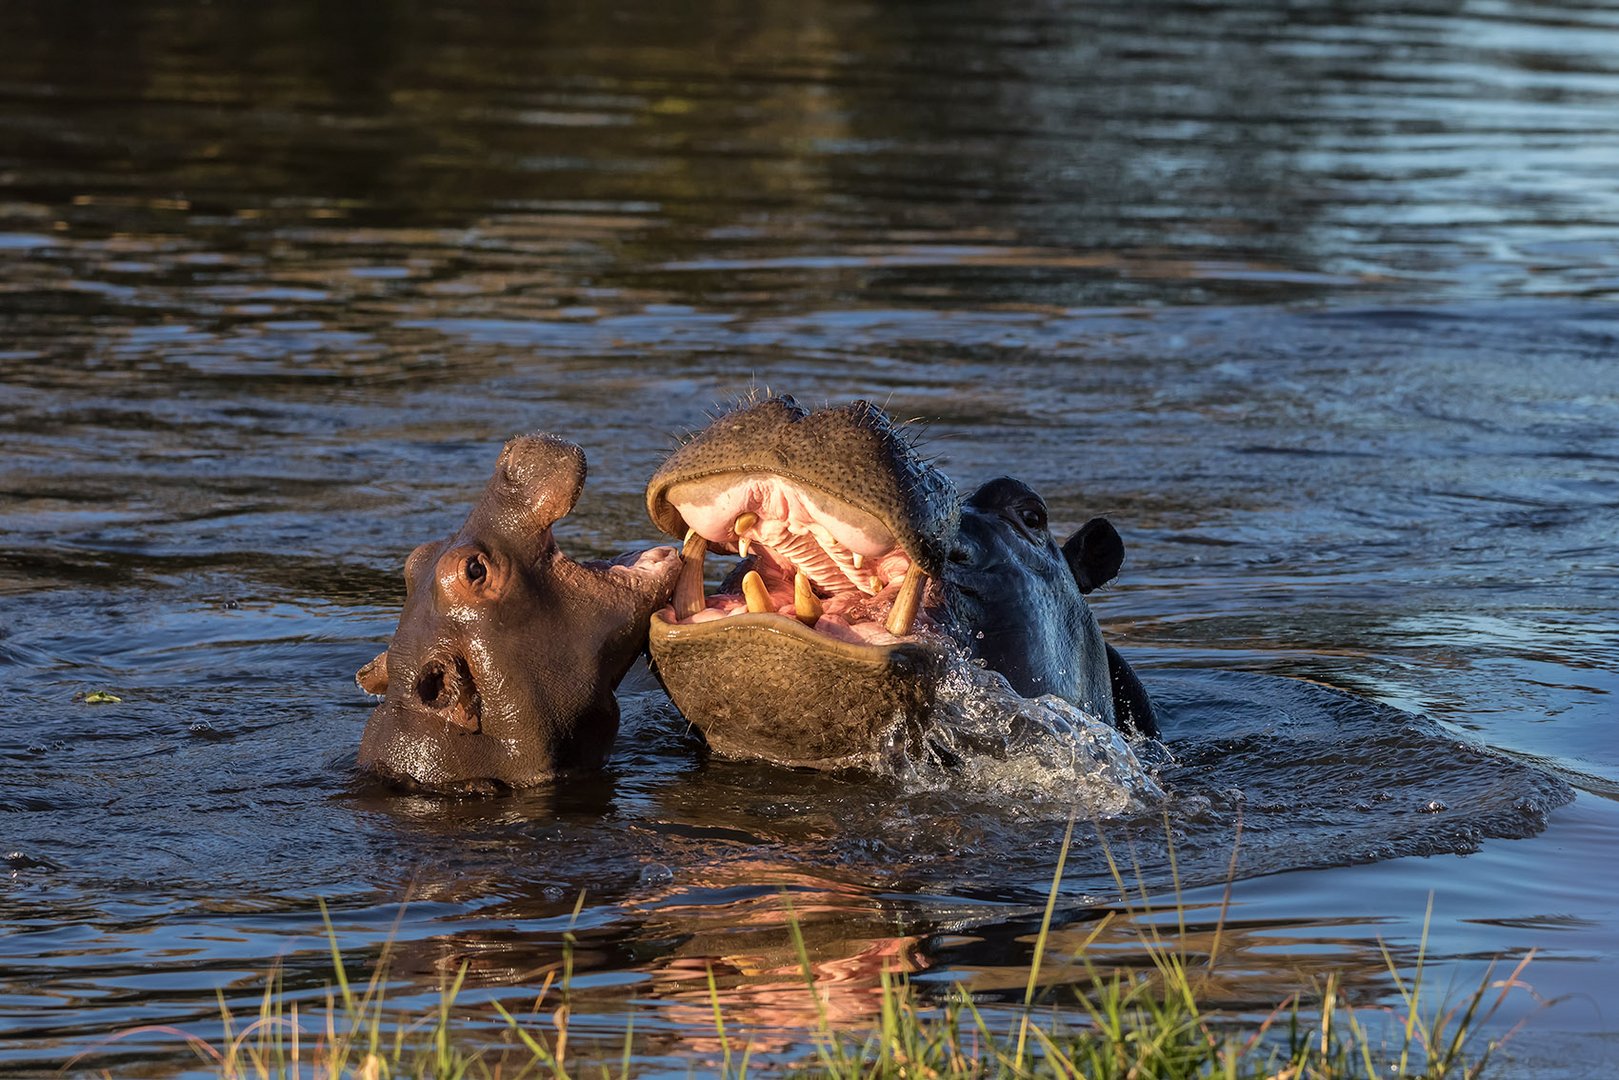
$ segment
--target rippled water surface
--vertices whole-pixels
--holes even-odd
[[[1504,1020],[1528,1019],[1504,1056],[1527,1075],[1604,1075],[1619,1042],[1610,978],[1619,959],[1619,743],[1612,737],[1619,651],[1619,15],[1605,5],[1512,2],[772,4],[564,5],[25,3],[0,6],[0,702],[0,1072],[48,1072],[85,1050],[84,1068],[186,1067],[196,1059],[151,1024],[217,1034],[217,993],[247,1012],[277,962],[292,994],[317,1000],[329,975],[317,898],[359,966],[390,940],[401,1002],[469,963],[470,1001],[530,992],[574,935],[575,1023],[612,1041],[633,1004],[645,1059],[684,1072],[715,1060],[707,975],[763,1053],[793,1059],[814,1016],[784,924],[791,900],[834,1021],[865,1022],[884,964],[1018,1002],[1070,807],[1038,753],[953,785],[929,777],[819,775],[707,758],[644,669],[620,690],[626,726],[610,768],[517,795],[461,802],[395,795],[356,778],[352,759],[370,703],[351,680],[393,629],[405,552],[456,527],[511,433],[553,430],[586,448],[592,478],[558,538],[577,557],[658,543],[641,491],[663,454],[718,403],[764,386],[814,402],[866,397],[925,424],[923,445],[963,487],[1008,472],[1040,489],[1063,530],[1104,512],[1125,537],[1125,572],[1092,605],[1165,714],[1166,754],[1146,757],[1163,792],[1079,825],[1054,932],[1064,956],[1122,904],[1108,857],[1152,894],[1181,886],[1194,928],[1212,926],[1233,873],[1222,1004],[1267,1010],[1309,973],[1336,969],[1362,1002],[1393,993],[1380,944],[1409,960],[1424,939],[1437,982],[1475,985],[1489,957],[1534,958]],[[1136,918],[1120,918],[1092,945],[1137,963]]]

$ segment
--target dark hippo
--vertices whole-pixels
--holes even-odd
[[[619,714],[613,691],[644,646],[650,612],[669,603],[680,564],[675,548],[661,547],[615,563],[578,563],[561,553],[551,527],[573,508],[584,485],[586,459],[578,446],[550,435],[527,435],[507,442],[480,500],[455,537],[415,548],[405,563],[406,600],[389,649],[361,669],[356,680],[367,692],[384,696],[363,730],[359,767],[390,780],[439,791],[470,792],[530,785],[568,766],[594,766],[605,758],[617,732]]]
[[[1048,529],[1048,512],[1044,500],[1023,482],[1003,476],[982,485],[962,503],[959,527],[944,575],[944,597],[950,608],[948,624],[974,657],[1005,676],[1014,690],[1027,697],[1052,694],[1085,707],[1128,733],[1157,736],[1157,725],[1149,699],[1130,666],[1103,637],[1083,596],[1114,579],[1122,564],[1125,546],[1107,518],[1092,518],[1072,534],[1059,549]]]
[[[961,503],[947,477],[924,462],[880,410],[865,401],[809,413],[790,398],[775,397],[722,416],[674,452],[648,483],[648,508],[655,525],[685,539],[684,568],[672,604],[651,615],[650,649],[656,668],[675,704],[720,753],[823,768],[866,765],[922,730],[933,707],[935,685],[948,652],[962,650],[1002,673],[1021,695],[1055,694],[1130,732],[1157,734],[1151,705],[1127,664],[1106,644],[1082,594],[1113,578],[1124,555],[1121,541],[1105,519],[1093,519],[1059,548],[1047,529],[1045,504],[1030,488],[1010,478],[990,481]],[[710,550],[744,557],[714,596],[704,596],[703,557]]]

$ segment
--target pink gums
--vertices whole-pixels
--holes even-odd
[[[776,614],[795,619],[794,574],[804,572],[820,596],[823,612],[813,629],[835,639],[858,644],[885,645],[904,640],[887,632],[885,622],[911,561],[882,523],[858,511],[841,512],[832,499],[814,497],[780,476],[750,476],[697,502],[683,503],[677,506],[686,524],[716,547],[734,551],[745,537]],[[663,610],[666,620],[686,624],[708,622],[747,612],[743,598],[735,593],[707,596],[705,609],[686,620],[676,620],[672,606]],[[733,530],[737,517],[747,513],[757,515],[758,521],[739,537]],[[913,632],[932,625],[924,613],[919,613]],[[862,556],[862,566],[855,568],[854,553]]]
[[[898,552],[894,535],[869,515],[837,507],[832,499],[814,497],[793,483],[777,476],[749,476],[699,502],[683,503],[678,508],[687,524],[712,543],[734,547],[737,537],[733,529],[736,519],[744,513],[757,514],[760,523],[746,536],[776,552],[782,562],[804,572],[819,587],[832,589],[850,586],[870,588],[875,563]],[[863,570],[854,569],[852,556],[857,554],[868,560]]]

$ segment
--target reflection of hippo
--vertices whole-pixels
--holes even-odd
[[[585,483],[585,457],[576,445],[551,436],[530,435],[507,442],[481,499],[455,537],[416,548],[405,562],[406,602],[389,649],[361,669],[356,679],[367,692],[385,695],[364,728],[359,766],[387,778],[438,790],[469,791],[531,784],[566,766],[599,764],[610,749],[619,721],[614,689],[644,645],[650,612],[668,603],[679,565],[673,548],[661,547],[615,564],[573,562],[557,548],[550,527],[572,509]]]
[[[721,753],[824,768],[867,764],[926,722],[946,652],[957,647],[1005,675],[1018,693],[1057,695],[1133,732],[1157,733],[1150,703],[1127,664],[1107,645],[1082,595],[1116,575],[1124,551],[1116,533],[1104,519],[1094,519],[1058,548],[1047,530],[1045,503],[1015,479],[992,480],[959,505],[948,478],[922,461],[878,409],[864,402],[812,413],[779,396],[721,417],[675,452],[648,483],[648,509],[656,525],[673,535],[686,535],[685,566],[672,605],[652,615],[650,646],[658,672],[676,704]],[[710,549],[742,555],[744,560],[715,596],[704,596],[701,559]]]

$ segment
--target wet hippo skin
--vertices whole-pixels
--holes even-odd
[[[1107,518],[1093,518],[1073,533],[1059,549],[1049,529],[1046,502],[1023,482],[1005,476],[985,483],[963,502],[958,530],[944,574],[951,632],[974,657],[1005,676],[1014,690],[1028,698],[1050,693],[1086,708],[1129,733],[1155,736],[1157,727],[1148,697],[1133,671],[1113,647],[1105,643],[1084,595],[1116,578],[1122,564],[1125,546]]]
[[[527,435],[507,442],[479,502],[454,537],[417,547],[405,562],[406,600],[389,648],[360,670],[356,679],[367,692],[383,696],[362,733],[359,767],[398,784],[460,794],[530,785],[568,767],[597,765],[610,750],[620,719],[613,690],[644,646],[650,612],[668,603],[679,566],[676,550],[664,546],[614,563],[579,563],[560,552],[551,526],[573,509],[585,482],[585,457],[578,446],[551,435]]]

